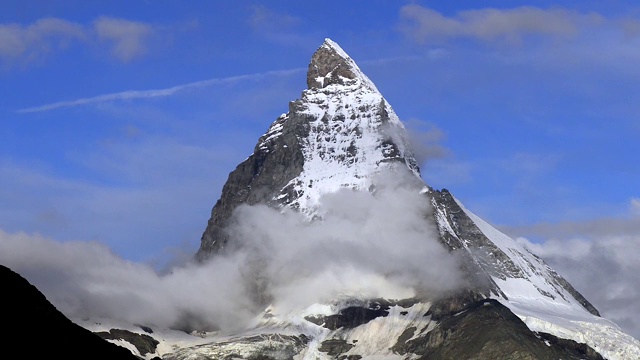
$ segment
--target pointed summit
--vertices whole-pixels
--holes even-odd
[[[318,88],[324,88],[330,85],[353,85],[357,82],[363,83],[372,90],[377,91],[374,84],[369,80],[345,51],[336,43],[327,37],[323,43],[312,56],[308,69],[307,78],[307,85],[309,89]]]
[[[406,140],[404,127],[397,115],[375,86],[362,72],[353,60],[332,40],[326,39],[312,56],[307,77],[309,88],[303,91],[301,98],[289,103],[289,111],[277,118],[260,138],[251,155],[232,172],[223,188],[221,197],[214,207],[197,256],[202,259],[219,252],[227,245],[228,237],[223,230],[234,209],[241,204],[264,204],[279,208],[292,208],[312,218],[316,215],[316,208],[322,196],[346,188],[357,190],[370,190],[374,175],[388,169],[411,172],[421,182],[418,165]]]

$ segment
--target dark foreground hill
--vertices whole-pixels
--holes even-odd
[[[104,340],[97,335],[72,322],[53,306],[40,291],[21,276],[5,266],[0,265],[0,282],[2,286],[2,325],[0,329],[0,336],[3,346],[1,358],[8,359],[7,354],[13,353],[15,358],[32,359],[74,359],[111,360],[115,359],[126,360],[139,360],[128,350]]]

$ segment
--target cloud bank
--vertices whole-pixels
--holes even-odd
[[[0,233],[0,263],[21,274],[41,290],[54,305],[68,316],[75,318],[104,317],[138,323],[185,329],[234,329],[244,324],[269,302],[284,311],[301,309],[314,303],[334,300],[343,296],[401,298],[416,296],[436,297],[458,288],[461,284],[458,262],[438,243],[436,230],[423,218],[429,215],[429,201],[417,193],[417,188],[406,184],[390,185],[394,181],[379,181],[373,193],[347,190],[323,197],[319,209],[323,221],[310,221],[298,212],[282,211],[264,206],[240,206],[235,213],[233,224],[227,229],[238,249],[201,265],[189,264],[174,268],[166,274],[159,274],[149,266],[125,261],[100,244],[91,242],[58,242],[36,235]]]
[[[424,218],[430,215],[431,208],[427,198],[418,194],[419,189],[407,182],[397,184],[400,174],[385,174],[376,180],[376,190],[372,193],[346,189],[322,197],[318,210],[322,220],[309,222],[306,217],[296,212],[281,212],[265,206],[242,206],[237,209],[235,217],[236,221],[228,230],[233,240],[238,242],[257,266],[254,272],[265,288],[274,290],[268,295],[274,297],[276,303],[285,303],[294,307],[305,306],[311,303],[330,300],[345,294],[354,294],[366,297],[404,298],[419,295],[434,297],[456,289],[462,284],[458,263],[438,241],[437,230]]]
[[[103,16],[98,18],[90,25],[85,25],[63,19],[50,17],[39,19],[30,24],[26,25],[16,23],[0,24],[0,59],[10,64],[34,60],[55,50],[64,48],[75,42],[89,44],[95,39],[100,40],[108,46],[113,57],[123,62],[127,62],[146,54],[148,38],[154,33],[154,27],[146,23],[117,18]]]

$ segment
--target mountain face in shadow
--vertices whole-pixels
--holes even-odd
[[[38,289],[21,276],[5,266],[0,265],[0,282],[2,286],[1,300],[3,315],[2,325],[0,329],[0,337],[2,341],[4,354],[13,353],[18,358],[38,359],[43,358],[111,360],[117,359],[128,360],[139,360],[129,350],[106,341],[95,334],[72,322],[53,306]]]

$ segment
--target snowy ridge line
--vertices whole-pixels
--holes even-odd
[[[456,198],[457,203],[488,239],[497,246],[516,264],[525,272],[525,278],[508,278],[504,279],[493,277],[494,281],[507,298],[500,296],[494,297],[520,318],[533,332],[544,332],[562,338],[586,344],[609,360],[621,360],[640,359],[640,341],[623,332],[616,324],[609,320],[592,314],[583,307],[575,297],[557,283],[550,272],[550,268],[521,245],[483,220],[463,206]]]

